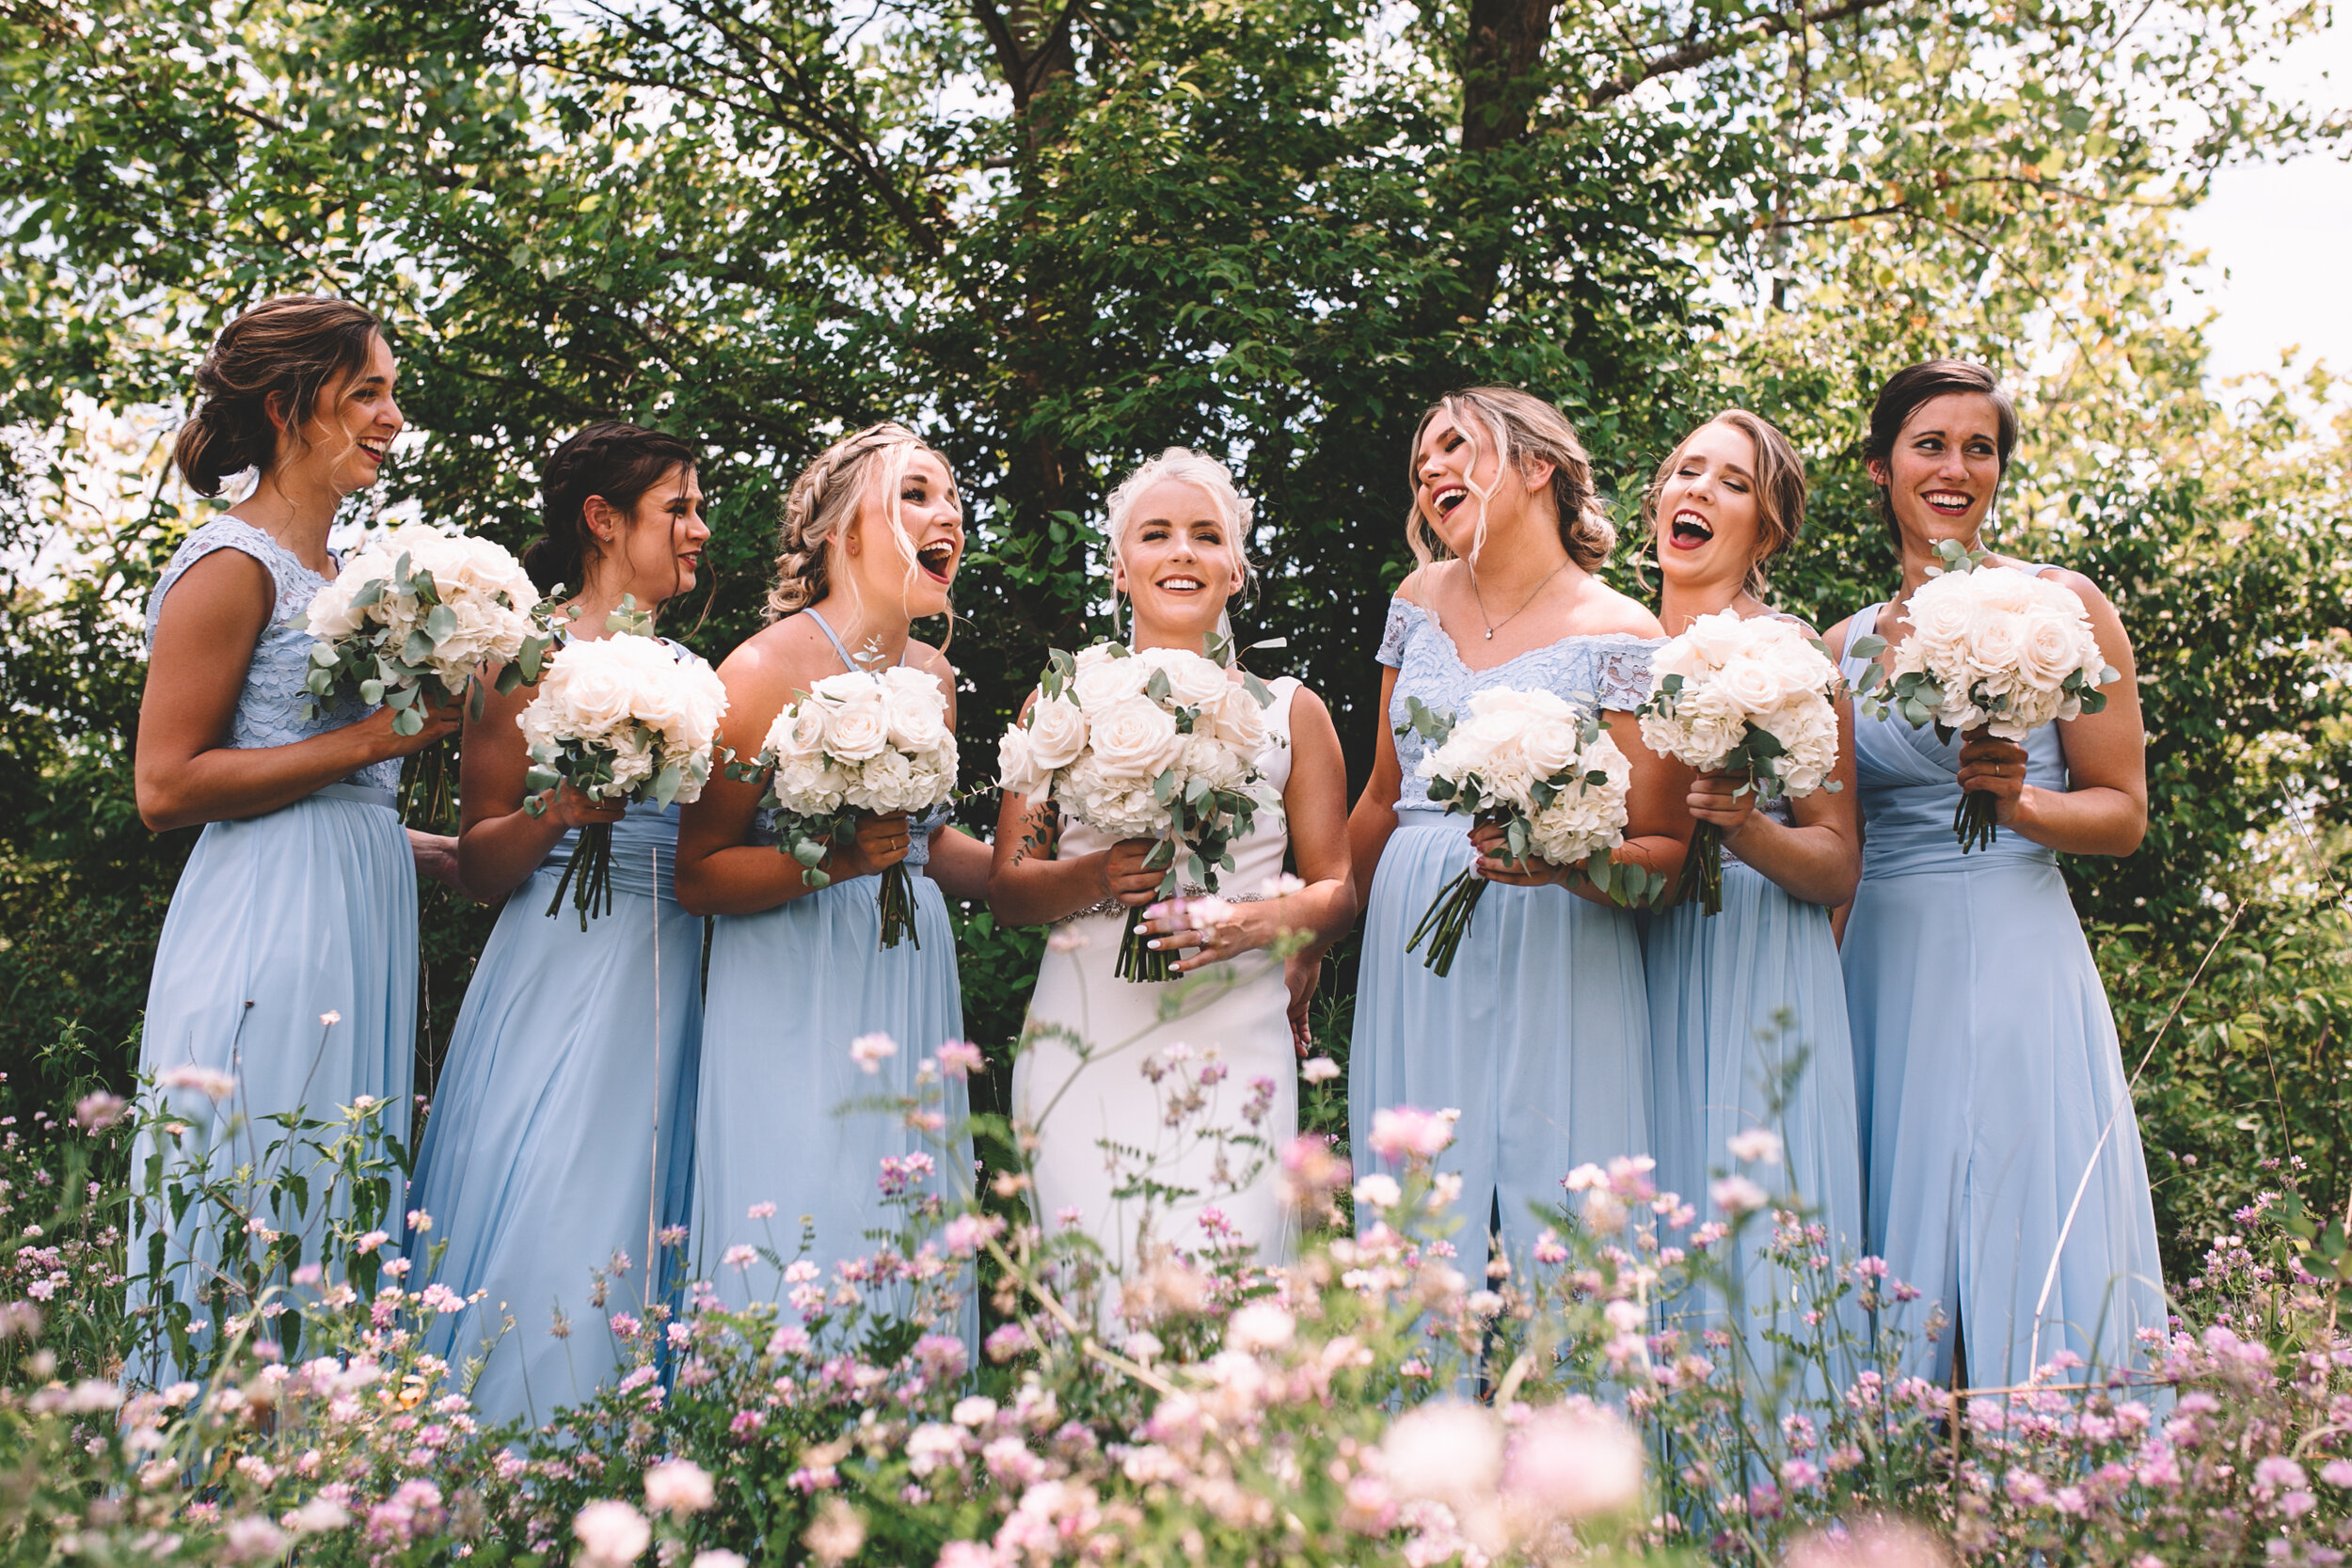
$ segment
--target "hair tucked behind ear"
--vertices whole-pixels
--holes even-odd
[[[1733,408],[1722,411],[1693,429],[1661,464],[1642,499],[1642,516],[1645,528],[1655,529],[1663,489],[1681,463],[1682,453],[1694,435],[1711,425],[1722,424],[1741,431],[1753,443],[1757,523],[1756,550],[1742,584],[1747,593],[1761,601],[1769,589],[1769,563],[1798,539],[1804,522],[1808,488],[1804,460],[1787,436],[1770,421],[1748,410]]]
[[[779,532],[776,579],[766,598],[770,620],[779,619],[822,600],[832,589],[828,544],[856,521],[859,502],[869,484],[879,480],[886,486],[888,516],[913,571],[913,547],[898,516],[897,486],[914,452],[930,452],[946,466],[946,459],[905,426],[886,420],[850,435],[834,443],[800,474],[788,491]]]
[[[173,460],[192,490],[202,497],[217,496],[228,478],[249,469],[268,470],[277,454],[278,430],[268,411],[272,397],[282,399],[280,416],[296,431],[310,420],[325,386],[363,367],[381,326],[369,311],[348,301],[316,296],[287,296],[265,301],[234,319],[221,331],[195,374],[201,402],[174,439]]]
[[[597,496],[624,515],[631,514],[640,499],[669,473],[681,467],[691,472],[699,456],[693,445],[672,435],[619,421],[603,420],[587,425],[554,448],[541,480],[543,535],[525,549],[522,564],[542,593],[550,593],[560,585],[580,590],[600,548],[585,519],[585,502]]]
[[[1595,485],[1589,455],[1565,417],[1551,404],[1521,389],[1476,386],[1452,394],[1428,409],[1416,428],[1408,462],[1408,489],[1418,492],[1421,441],[1433,420],[1447,416],[1473,445],[1491,441],[1502,456],[1498,475],[1534,461],[1549,461],[1554,467],[1549,488],[1557,515],[1559,536],[1572,562],[1588,572],[1604,564],[1615,545],[1615,531]],[[1424,564],[1451,554],[1415,504],[1407,515],[1407,542],[1417,560]],[[1486,494],[1478,496],[1480,509],[1471,554],[1485,544]]]

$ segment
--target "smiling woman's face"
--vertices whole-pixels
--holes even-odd
[[[1870,477],[1885,490],[1907,551],[1924,556],[1945,538],[1973,544],[1986,518],[2003,475],[1999,449],[1999,409],[1992,397],[1977,392],[1952,392],[1931,399],[1914,411],[1897,437],[1887,459],[1869,464]]]
[[[1746,581],[1759,545],[1756,442],[1733,424],[1717,421],[1702,426],[1683,441],[1673,472],[1661,489],[1653,527],[1661,574],[1677,590],[1718,592],[1727,605]]]
[[[1145,639],[1185,642],[1214,631],[1231,595],[1242,586],[1244,575],[1229,525],[1214,497],[1198,485],[1168,478],[1152,484],[1133,503],[1114,571],[1114,586],[1132,600],[1139,634]]]
[[[1505,492],[1496,484],[1502,467],[1500,453],[1492,438],[1472,439],[1448,413],[1440,412],[1430,420],[1422,436],[1415,462],[1416,509],[1451,553],[1460,559],[1471,555],[1481,509],[1478,491],[1488,492],[1487,519],[1491,528],[1496,509],[1509,503]]]
[[[893,535],[888,495],[881,480],[886,469],[875,467],[875,481],[867,483],[851,531],[855,547],[849,552],[850,570],[861,593],[885,603],[903,603],[911,620],[945,613],[965,544],[961,508],[952,479],[943,460],[929,451],[911,451],[897,488],[898,515],[914,556],[913,569]]]
[[[353,372],[320,388],[310,419],[295,432],[282,425],[275,471],[286,479],[304,474],[342,497],[372,485],[379,475],[392,442],[405,424],[393,394],[398,364],[381,334],[371,335],[367,357]]]

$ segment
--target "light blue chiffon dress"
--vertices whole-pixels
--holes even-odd
[[[142,1076],[194,1067],[231,1075],[237,1090],[222,1102],[193,1087],[168,1091],[175,1117],[189,1127],[170,1158],[218,1175],[250,1163],[259,1189],[290,1169],[325,1187],[311,1149],[268,1150],[289,1134],[267,1117],[291,1113],[329,1123],[365,1096],[384,1105],[383,1128],[404,1142],[408,1134],[418,977],[418,892],[412,854],[395,805],[400,761],[376,763],[285,807],[254,817],[208,823],[181,876],[166,914],[149,991],[139,1062]],[[145,624],[150,649],[166,598],[190,565],[219,548],[241,550],[269,571],[276,597],[268,624],[253,649],[227,742],[233,749],[278,748],[360,721],[372,710],[350,702],[305,716],[310,636],[302,628],[309,603],[326,581],[258,528],[224,515],[196,529],[175,552],[150,599]],[[201,1233],[202,1206],[194,1204],[169,1238],[166,1265],[176,1299],[188,1303],[220,1259],[217,1239]],[[304,1257],[314,1260],[327,1224],[343,1207],[313,1203],[306,1218],[284,1209],[267,1223],[304,1238]],[[132,1368],[141,1380],[169,1380],[168,1357]],[[132,1307],[153,1304],[151,1290],[135,1280]],[[134,1271],[145,1268],[146,1238],[133,1239]],[[402,1185],[394,1170],[391,1212],[404,1211]],[[151,1149],[135,1149],[133,1171],[144,1172]],[[267,1217],[270,1204],[258,1189],[252,1196]]]
[[[1437,1167],[1463,1176],[1456,1266],[1475,1282],[1484,1275],[1490,1219],[1498,1224],[1508,1252],[1521,1253],[1539,1228],[1531,1210],[1563,1203],[1562,1180],[1574,1166],[1650,1149],[1650,1011],[1636,918],[1557,888],[1489,884],[1446,978],[1424,967],[1425,952],[1406,952],[1408,937],[1446,882],[1475,861],[1468,820],[1429,800],[1415,769],[1428,745],[1415,731],[1396,737],[1404,777],[1395,828],[1383,851],[1367,903],[1350,1061],[1350,1146],[1359,1173],[1384,1168],[1368,1143],[1374,1113],[1382,1108],[1458,1109],[1455,1140]],[[1410,697],[1435,709],[1466,713],[1472,693],[1489,688],[1545,689],[1586,709],[1630,710],[1645,698],[1654,642],[1626,635],[1570,637],[1479,672],[1468,669],[1448,634],[1422,606],[1394,598],[1377,657],[1399,671],[1388,720],[1402,726]]]
[[[610,1320],[621,1312],[645,1323],[649,1306],[670,1299],[660,1231],[687,1222],[702,1008],[703,921],[677,907],[674,880],[678,808],[636,802],[612,829],[612,909],[580,927],[568,892],[552,918],[547,913],[580,835],[568,831],[532,876],[510,895],[471,978],[423,1135],[412,1200],[434,1221],[414,1250],[447,1245],[431,1276],[476,1303],[436,1321],[430,1348],[458,1365],[484,1358],[470,1395],[481,1420],[545,1422],[560,1406],[580,1403],[633,1359]]]
[[[1772,1194],[1774,1207],[1803,1207],[1827,1232],[1830,1271],[1790,1270],[1766,1258],[1775,1232],[1767,1213],[1750,1221],[1730,1246],[1729,1263],[1741,1284],[1738,1314],[1748,1367],[1768,1383],[1786,1353],[1763,1336],[1773,1327],[1809,1345],[1820,1333],[1804,1319],[1835,1291],[1837,1263],[1867,1249],[1852,1054],[1840,962],[1827,908],[1797,899],[1724,848],[1722,910],[1710,918],[1689,900],[1653,918],[1646,950],[1654,1061],[1654,1127],[1658,1186],[1682,1195],[1708,1214],[1709,1183],[1717,1172],[1740,1171]],[[1730,1305],[1723,1291],[1696,1289],[1667,1309],[1690,1337],[1718,1325]],[[1726,1148],[1735,1133],[1760,1127],[1781,1135],[1782,1164],[1741,1164]],[[1867,1344],[1867,1325],[1850,1299],[1837,1311],[1856,1344]],[[1784,822],[1791,818],[1786,800],[1757,808]],[[1857,1370],[1841,1353],[1832,1362],[1842,1380]]]
[[[940,1133],[910,1126],[896,1111],[861,1107],[861,1102],[919,1094],[918,1069],[943,1044],[963,1038],[954,933],[940,887],[926,874],[930,834],[947,820],[945,810],[912,820],[907,864],[913,871],[914,931],[895,948],[882,948],[878,875],[846,879],[756,914],[715,916],[710,947],[694,1155],[694,1278],[709,1281],[730,1307],[779,1300],[786,1289],[770,1261],[729,1265],[725,1253],[737,1244],[770,1250],[787,1263],[801,1256],[803,1228],[810,1236],[806,1256],[831,1282],[837,1262],[873,1254],[906,1223],[905,1211],[884,1202],[882,1161],[920,1153],[931,1157],[932,1174],[914,1187],[953,1204],[971,1195],[972,1170],[964,1084],[932,1077],[933,1108],[946,1121]],[[868,1074],[850,1054],[851,1041],[878,1033],[898,1047]],[[774,844],[771,815],[763,810],[755,820],[754,842]],[[855,668],[828,626],[816,618],[848,668]],[[967,1300],[962,1329],[968,1337],[977,1321]]]
[[[1952,829],[1961,736],[1940,744],[1932,728],[1857,715],[1857,762],[1865,833],[1865,871],[1841,949],[1866,1136],[1870,1247],[1926,1298],[1909,1309],[1915,1329],[1935,1302],[1965,1335],[1967,1380],[1975,1386],[2012,1386],[2063,1351],[2104,1368],[2135,1361],[2137,1331],[2167,1329],[2167,1306],[2142,1147],[2109,1004],[2052,850],[2005,829],[1991,847],[1963,856]],[[2055,791],[2070,786],[2059,735],[2053,724],[2029,735],[2027,783]],[[1942,1383],[1949,1378],[1955,1335],[1947,1330],[1932,1346],[1914,1338],[1915,1370]],[[1883,604],[1852,617],[1843,666],[1857,680],[1867,661],[1851,657],[1851,641],[1873,631]]]

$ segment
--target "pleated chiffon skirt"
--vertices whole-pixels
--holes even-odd
[[[411,1250],[442,1249],[430,1276],[475,1303],[435,1323],[431,1348],[461,1369],[479,1362],[471,1395],[480,1420],[541,1422],[610,1383],[634,1356],[611,1320],[623,1313],[644,1323],[653,1304],[673,1304],[677,1279],[666,1276],[659,1232],[687,1220],[702,1010],[699,991],[704,924],[667,895],[675,821],[662,841],[660,813],[645,827],[636,807],[614,832],[613,906],[581,930],[568,894],[550,918],[564,857],[554,856],[509,896],[469,986],[422,1140],[413,1200],[433,1221]],[[646,857],[658,847],[663,863],[660,895]]]
[[[925,1132],[878,1102],[920,1092],[918,1066],[943,1044],[963,1037],[954,937],[940,888],[926,875],[913,877],[916,937],[886,951],[880,946],[879,877],[850,879],[758,914],[715,918],[709,959],[695,1148],[694,1277],[710,1281],[728,1307],[780,1299],[786,1290],[770,1261],[728,1265],[724,1256],[733,1245],[768,1249],[787,1264],[804,1253],[830,1282],[836,1262],[869,1255],[905,1224],[904,1211],[885,1204],[882,1161],[923,1152],[934,1162],[928,1190],[955,1204],[973,1190],[964,1084],[948,1079],[935,1106],[946,1121],[945,1133]],[[868,1074],[850,1055],[854,1039],[885,1034],[898,1048]],[[769,1204],[773,1216],[753,1217],[752,1209]]]
[[[1475,860],[1465,819],[1406,810],[1386,846],[1368,900],[1350,1062],[1350,1134],[1359,1172],[1381,1168],[1368,1143],[1374,1112],[1406,1105],[1428,1111],[1460,1110],[1455,1141],[1436,1164],[1464,1177],[1457,1265],[1475,1281],[1483,1273],[1490,1217],[1515,1253],[1537,1232],[1534,1206],[1555,1210],[1565,1199],[1561,1181],[1575,1165],[1649,1151],[1650,1021],[1642,951],[1633,917],[1553,887],[1487,886],[1446,978],[1440,978],[1405,943],[1442,885]]]
[[[1768,1210],[1724,1244],[1729,1270],[1740,1284],[1737,1304],[1723,1290],[1703,1286],[1668,1307],[1668,1315],[1694,1341],[1708,1328],[1737,1328],[1747,1366],[1769,1386],[1785,1354],[1764,1336],[1775,1327],[1807,1344],[1817,1337],[1804,1317],[1835,1292],[1839,1263],[1867,1250],[1857,1113],[1844,981],[1827,909],[1796,900],[1756,870],[1726,858],[1721,912],[1709,918],[1691,901],[1658,914],[1649,930],[1647,967],[1654,1057],[1655,1179],[1713,1218],[1709,1187],[1718,1174],[1743,1173],[1772,1196],[1772,1208],[1802,1209],[1827,1231],[1827,1270],[1789,1269],[1768,1258],[1775,1231]],[[1752,1129],[1769,1130],[1782,1139],[1781,1164],[1741,1163],[1727,1148],[1734,1135]],[[1869,1324],[1849,1299],[1839,1309],[1845,1332],[1865,1345]],[[1831,1368],[1842,1382],[1859,1370],[1840,1353]]]
[[[300,1138],[270,1119],[281,1115],[331,1123],[364,1096],[383,1105],[383,1129],[405,1144],[408,1134],[418,977],[418,893],[411,849],[388,791],[336,785],[266,816],[207,825],[183,872],[167,912],[151,981],[139,1062],[143,1076],[191,1067],[229,1075],[236,1089],[222,1101],[192,1087],[167,1092],[175,1117],[189,1128],[167,1157],[183,1178],[222,1177],[242,1164],[256,1167],[254,1200],[273,1228],[301,1236],[304,1259],[315,1261],[328,1225],[347,1205],[312,1202],[307,1216],[272,1209],[260,1189],[290,1169],[322,1191],[330,1178]],[[221,1260],[217,1215],[196,1204],[169,1232],[165,1261],[176,1298],[187,1303]],[[140,1381],[169,1382],[176,1374],[167,1358],[131,1369]],[[403,1183],[395,1168],[389,1210],[397,1217],[405,1209]],[[145,1238],[134,1238],[133,1272],[145,1268]],[[142,1139],[132,1169],[143,1174],[152,1150]],[[134,1282],[132,1307],[151,1304],[151,1291]]]
[[[1872,1244],[1895,1275],[1959,1316],[1973,1386],[2012,1386],[2063,1350],[2106,1367],[2133,1358],[2137,1331],[2167,1328],[2167,1309],[2141,1144],[2108,1002],[2058,866],[2007,835],[1994,852],[1945,868],[1865,876],[1845,936],[1843,964],[1856,1048],[1858,1087],[1868,1119],[1868,1203]],[[1915,1370],[1941,1382],[1950,1374],[1953,1334],[1931,1345],[1914,1340]]]

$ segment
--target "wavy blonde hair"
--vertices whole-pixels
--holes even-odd
[[[829,546],[856,520],[859,503],[871,483],[883,486],[884,516],[912,579],[918,567],[915,546],[906,531],[898,489],[915,452],[929,452],[948,469],[950,494],[961,516],[961,498],[946,456],[901,424],[885,420],[836,440],[798,476],[787,494],[778,537],[775,579],[766,598],[770,621],[796,612],[822,600],[831,590]]]
[[[1756,453],[1753,468],[1757,510],[1757,548],[1749,564],[1742,587],[1752,596],[1762,601],[1769,588],[1769,563],[1798,539],[1804,523],[1808,489],[1804,462],[1786,434],[1765,418],[1745,409],[1732,408],[1719,412],[1689,432],[1658,467],[1642,499],[1642,517],[1645,528],[1654,531],[1663,489],[1676,470],[1691,439],[1703,430],[1721,423],[1749,436]]]
[[[1258,573],[1248,553],[1248,540],[1254,522],[1254,503],[1239,491],[1231,470],[1221,462],[1194,449],[1172,447],[1138,466],[1110,493],[1106,502],[1109,554],[1121,566],[1134,505],[1154,484],[1166,480],[1188,484],[1207,494],[1227,525],[1234,556],[1243,572],[1243,593],[1254,589]]]
[[[1553,405],[1521,389],[1475,386],[1446,396],[1425,412],[1415,431],[1408,459],[1408,490],[1418,494],[1421,442],[1431,422],[1442,416],[1450,419],[1471,445],[1473,466],[1480,454],[1481,435],[1497,449],[1504,470],[1538,459],[1554,466],[1549,488],[1556,511],[1559,535],[1572,562],[1588,572],[1600,567],[1615,546],[1615,531],[1596,488],[1589,455],[1565,417]],[[1452,555],[1414,503],[1408,511],[1406,539],[1417,561],[1424,565]],[[1486,530],[1486,507],[1494,491],[1470,485],[1480,508],[1470,553],[1473,559],[1484,546]]]

